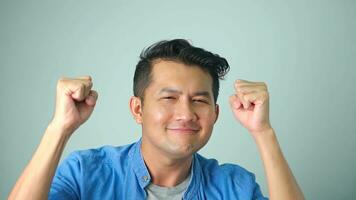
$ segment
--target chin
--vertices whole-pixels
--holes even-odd
[[[205,137],[203,141],[202,139],[204,138],[200,138],[198,137],[200,136],[196,135],[192,137],[190,136],[187,137],[183,136],[171,138],[167,146],[170,150],[171,152],[175,152],[181,154],[187,155],[190,154],[190,155],[195,153],[205,146],[209,139],[209,137]]]
[[[169,149],[168,150],[169,154],[173,155],[176,158],[183,158],[188,157],[192,155],[200,149],[198,145],[190,144],[175,144],[173,145],[169,145]]]

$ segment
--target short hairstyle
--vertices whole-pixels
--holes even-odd
[[[165,40],[155,43],[142,51],[140,55],[140,59],[137,65],[135,70],[133,88],[134,96],[139,97],[143,102],[145,90],[148,87],[152,80],[152,73],[153,62],[159,59],[173,61],[182,63],[188,65],[194,65],[199,67],[204,71],[209,73],[212,79],[212,90],[214,99],[214,103],[216,103],[218,98],[219,90],[219,79],[222,80],[229,70],[229,65],[226,59],[203,49],[191,45],[187,40],[181,39],[175,39],[171,40]]]

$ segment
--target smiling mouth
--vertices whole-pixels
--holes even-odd
[[[199,130],[199,129],[183,128],[168,128],[168,130],[176,133],[183,134],[196,134]]]

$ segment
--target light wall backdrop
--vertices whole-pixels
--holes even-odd
[[[218,100],[221,110],[220,116],[209,143],[199,152],[205,156],[218,159],[222,163],[236,163],[255,173],[265,195],[267,195],[267,186],[262,164],[255,144],[251,136],[233,117],[228,104],[228,96],[233,93],[233,81],[239,79],[267,82],[270,93],[271,122],[276,131],[282,149],[307,199],[319,200],[350,200],[356,197],[356,158],[354,154],[356,142],[356,1],[298,0],[215,1],[201,0],[192,1],[186,0],[173,1],[161,0],[116,0],[109,1],[87,0],[35,1],[0,0],[0,199],[6,199],[8,193],[34,152],[53,113],[54,107],[56,80],[62,76],[92,75],[94,87],[99,93],[98,103],[92,116],[72,137],[65,150],[63,158],[73,151],[107,145],[122,145],[136,141],[140,136],[140,128],[134,121],[129,111],[128,102],[132,92],[132,82],[134,70],[139,54],[144,47],[163,39],[184,38],[190,40],[194,45],[207,49],[227,58],[231,66],[230,72],[221,84],[221,93]]]

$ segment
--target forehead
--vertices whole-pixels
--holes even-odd
[[[209,73],[205,71],[199,67],[194,65],[188,65],[175,61],[159,60],[153,63],[153,68],[151,73],[152,79],[151,85],[156,88],[167,87],[171,87],[176,88],[180,90],[206,90],[212,93],[212,79]]]

